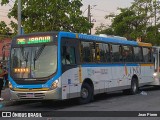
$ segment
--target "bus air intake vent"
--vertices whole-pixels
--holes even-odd
[[[29,99],[27,100],[32,99],[44,99],[45,98],[45,94],[43,93],[19,93],[16,95],[20,98],[18,99],[24,99],[26,100]]]

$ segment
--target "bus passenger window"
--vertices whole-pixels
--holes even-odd
[[[89,62],[95,62],[95,47],[94,42],[81,42],[81,53],[82,51],[81,56],[82,57],[81,60],[86,63]]]
[[[107,62],[110,62],[111,60],[110,49],[111,49],[110,45],[106,44],[103,44],[103,45],[105,52],[105,57]]]
[[[142,50],[141,47],[134,47],[134,52],[135,62],[143,62]]]
[[[108,44],[100,43],[96,43],[96,47],[97,57],[97,61],[100,62],[104,63],[109,62],[110,62],[109,58],[110,59],[109,49]]]
[[[112,61],[115,62],[120,62],[121,60],[121,46],[119,45],[112,45]]]
[[[133,62],[134,61],[133,58],[133,54],[132,47],[130,46],[123,46],[122,54],[122,58],[124,62]]]
[[[96,43],[96,59],[99,63],[100,61],[100,44]]]
[[[149,62],[151,62],[151,49],[149,48],[143,48],[143,52],[144,60],[146,63]]]

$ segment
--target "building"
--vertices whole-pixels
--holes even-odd
[[[8,60],[9,56],[9,52],[11,40],[11,38],[7,37],[3,38],[5,37],[1,38],[0,39],[0,61],[3,60]]]

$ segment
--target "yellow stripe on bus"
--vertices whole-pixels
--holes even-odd
[[[150,47],[153,45],[150,43],[138,42],[138,44],[139,46]]]
[[[80,64],[79,69],[79,82],[82,83],[82,69]]]
[[[154,66],[154,64],[140,64],[140,66]]]
[[[127,66],[124,67],[125,71],[125,75],[127,76],[128,75],[128,71]]]
[[[12,90],[17,91],[26,92],[39,91],[48,91],[49,89],[50,88],[46,88],[34,89],[25,89],[21,88],[23,89],[19,88],[15,88]]]
[[[78,34],[76,34],[76,38],[78,38]]]

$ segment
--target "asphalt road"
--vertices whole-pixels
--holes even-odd
[[[121,92],[116,92],[107,94],[103,94],[95,96],[95,98],[94,102],[88,104],[82,105],[78,105],[75,99],[63,101],[54,102],[52,101],[46,101],[42,103],[41,101],[28,101],[10,102],[9,104],[5,104],[0,110],[1,111],[13,111],[11,112],[17,111],[21,112],[26,111],[34,111],[45,112],[46,114],[50,114],[50,113],[54,114],[54,112],[61,111],[66,112],[65,116],[68,114],[75,116],[77,112],[78,114],[79,112],[79,116],[83,115],[84,111],[88,112],[89,116],[96,116],[96,112],[90,112],[93,111],[99,111],[99,114],[101,111],[105,111],[104,114],[100,117],[56,117],[52,118],[53,117],[33,118],[24,118],[22,119],[28,120],[26,119],[41,120],[76,120],[74,119],[83,120],[89,120],[87,119],[94,120],[122,120],[129,120],[127,119],[134,120],[160,120],[160,117],[116,117],[117,113],[112,111],[126,111],[128,112],[122,114],[127,114],[126,116],[134,111],[142,111],[142,113],[150,113],[156,114],[160,116],[160,105],[160,89],[154,88],[146,88],[141,90],[141,91],[145,91],[146,94],[129,95],[125,95]],[[110,111],[112,115],[112,117],[101,117],[110,112],[106,112],[106,111]],[[16,119],[21,120],[22,118],[13,118],[11,119],[18,120]],[[3,118],[4,120],[8,120],[12,118]],[[66,111],[70,111],[69,113]]]

